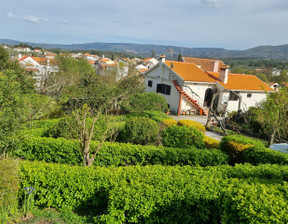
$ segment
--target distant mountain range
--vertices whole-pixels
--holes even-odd
[[[79,50],[88,50],[111,51],[131,53],[142,55],[151,55],[151,51],[155,51],[157,55],[166,54],[169,60],[168,53],[169,49],[173,49],[174,56],[180,53],[184,56],[215,58],[256,58],[279,59],[288,59],[288,45],[274,46],[261,46],[244,50],[229,50],[221,48],[192,48],[172,46],[154,45],[142,44],[120,43],[100,43],[72,44],[68,45],[58,44],[32,43],[28,42],[23,42],[14,40],[6,39],[0,39],[0,44],[15,45],[21,43],[25,43],[34,47],[38,46],[47,49]]]

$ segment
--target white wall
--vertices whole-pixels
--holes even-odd
[[[164,68],[161,64],[153,70],[149,72],[149,74],[145,76],[145,80],[144,83],[147,92],[154,92],[156,93],[157,88],[157,84],[165,84],[171,86],[171,91],[170,95],[163,94],[161,93],[157,93],[165,97],[168,105],[169,103],[171,113],[177,113],[178,111],[179,101],[180,95],[176,89],[172,82],[173,81],[169,79],[169,70],[165,65]],[[152,83],[152,87],[148,87],[148,81],[150,80],[154,83]]]
[[[248,110],[250,106],[251,107],[255,107],[264,100],[266,99],[266,95],[263,91],[263,93],[251,92],[240,92],[239,95],[242,96],[242,102],[240,106],[240,109],[244,111]],[[227,112],[237,111],[238,109],[239,100],[235,101],[228,100],[229,98],[229,94],[228,92],[226,93],[221,94],[219,101],[218,110],[218,112],[225,110],[225,106],[227,106]],[[252,94],[251,97],[247,97],[247,94]],[[224,103],[226,102],[227,104]]]
[[[185,82],[184,85],[184,86],[188,86],[191,88],[185,87],[182,89],[190,96],[197,101],[198,104],[203,107],[205,96],[206,90],[209,88],[213,89],[215,88],[215,84],[203,83],[189,83]],[[196,93],[199,97],[199,98],[196,96],[192,94],[191,90]]]

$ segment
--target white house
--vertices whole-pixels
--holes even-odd
[[[149,69],[150,68],[152,67],[158,63],[158,60],[154,58],[148,58],[144,59],[141,61],[144,66]]]
[[[180,114],[195,112],[206,115],[214,95],[213,109],[219,113],[228,112],[237,110],[240,102],[240,110],[247,110],[249,107],[254,106],[266,98],[266,93],[274,91],[268,85],[253,75],[233,74],[230,73],[226,65],[216,62],[219,67],[219,72],[205,71],[193,63],[170,61],[165,61],[165,56],[162,56],[160,62],[144,73],[147,92],[155,92],[163,95],[166,99],[170,109],[171,113]]]
[[[34,76],[33,77],[36,81],[36,85],[39,87],[42,81],[51,73],[59,72],[58,71],[58,67],[53,59],[46,58],[34,57],[27,55],[24,56],[18,59],[19,63],[25,68],[25,70],[33,72]]]

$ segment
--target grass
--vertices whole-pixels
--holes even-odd
[[[23,217],[19,223],[22,224],[79,224],[94,223],[93,219],[94,218],[85,216],[83,217],[73,213],[74,212],[59,212],[52,208],[48,209],[41,210],[36,208],[33,211],[30,215]]]

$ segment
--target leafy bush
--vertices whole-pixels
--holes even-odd
[[[204,137],[202,133],[193,127],[181,126],[173,126],[172,124],[172,126],[165,128],[163,132],[162,133],[162,141],[164,146],[176,148],[193,148],[195,147],[200,149],[205,148]]]
[[[217,140],[211,137],[205,135],[204,137],[204,141],[206,145],[207,148],[210,149],[220,148],[220,141]]]
[[[179,120],[177,123],[177,125],[182,126],[193,127],[200,131],[201,131],[204,135],[206,130],[205,127],[203,125],[195,121],[189,120]]]
[[[257,140],[252,139],[241,135],[231,135],[223,137],[220,143],[220,148],[225,152],[227,152],[230,157],[230,159],[231,163],[240,162],[241,159],[240,158],[242,153],[247,149],[254,146],[264,147],[263,143]]]
[[[48,135],[52,137],[57,138],[62,137],[66,139],[77,139],[79,135],[80,129],[79,125],[76,120],[71,118],[72,117],[65,117],[61,119],[58,122],[48,130]],[[106,125],[105,119],[102,117],[95,123],[94,130],[92,140],[99,140],[101,135],[104,133]],[[86,120],[86,124],[90,129],[92,126],[92,120],[93,119],[89,118]]]
[[[163,121],[162,121],[166,126],[177,125],[177,121],[173,119],[163,119]]]
[[[33,186],[36,190],[36,204],[43,207],[53,207],[58,209],[93,215],[96,222],[111,223],[216,223],[288,223],[287,193],[288,167],[272,165],[255,167],[250,165],[208,167],[204,168],[187,166],[182,167],[156,166],[135,166],[115,168],[103,168],[71,167],[66,165],[52,164],[46,164],[42,162],[21,162],[21,173],[22,186]],[[19,193],[23,195],[23,190]]]
[[[167,118],[166,114],[162,112],[156,111],[146,111],[142,112],[137,112],[129,113],[125,115],[126,118],[135,117],[144,117],[149,118],[156,121],[157,122],[161,122],[165,119]]]
[[[244,162],[250,163],[254,165],[270,163],[268,164],[288,164],[288,155],[284,153],[272,150],[271,149],[259,146],[258,147],[254,146],[256,147],[250,147],[249,149],[245,150],[241,156],[241,162],[246,163]]]
[[[121,143],[112,143],[106,142],[97,155],[94,162],[94,165],[99,166],[116,166],[139,165],[152,165],[156,164],[169,165],[182,165],[214,166],[228,163],[228,155],[220,150],[202,150],[194,148],[192,149],[183,149],[136,145]],[[67,140],[63,138],[56,139],[52,138],[32,138],[28,139],[25,139],[14,153],[15,156],[29,160],[34,160],[59,163],[62,163],[74,165],[81,165],[83,160],[78,148],[78,143],[74,140]],[[92,152],[99,142],[91,142]]]
[[[28,138],[23,140],[16,151],[13,152],[14,156],[27,159],[28,160],[37,160],[39,161],[43,160],[47,162],[63,163],[72,165],[81,164],[82,158],[77,140],[67,140],[63,138],[53,139],[55,138],[47,138],[36,137],[32,138]]]
[[[136,144],[140,144],[144,145],[146,144],[153,143],[156,141],[159,131],[159,127],[156,121],[143,117],[132,117],[128,119],[127,118],[124,129],[120,134],[122,141]]]
[[[154,111],[158,111],[162,112],[166,109],[168,108],[166,100],[163,96],[153,92],[149,93],[136,93],[131,95],[128,100],[124,102],[122,106],[125,111],[130,112],[135,112]]]
[[[59,119],[50,119],[46,120],[36,120],[31,122],[27,122],[26,125],[27,129],[31,129],[42,128],[48,129],[52,127],[59,122]]]
[[[9,222],[9,218],[11,218],[16,215],[17,211],[18,202],[17,198],[17,194],[20,186],[20,182],[18,174],[18,162],[14,160],[0,158],[0,223],[7,223]]]

